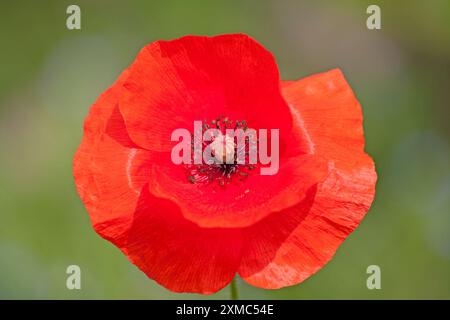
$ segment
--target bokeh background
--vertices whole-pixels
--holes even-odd
[[[295,79],[336,67],[344,71],[363,107],[367,150],[375,159],[379,176],[375,202],[360,226],[341,246],[334,259],[318,273],[300,285],[274,291],[261,290],[239,282],[240,298],[283,299],[375,299],[450,298],[450,25],[450,2],[446,0],[417,1],[229,1],[30,1],[1,1],[0,11],[0,298],[60,299],[99,298],[149,299],[170,298],[229,298],[228,287],[212,296],[171,293],[150,280],[133,265],[110,243],[101,239],[92,229],[86,212],[74,189],[71,166],[73,155],[81,139],[83,119],[98,95],[109,86],[145,44],[160,39],[170,39],[189,34],[214,35],[224,33],[244,32],[257,39],[275,55],[283,79]],[[74,3],[81,7],[82,30],[66,30],[66,7]],[[370,3],[381,6],[382,30],[366,29],[366,8]],[[66,266],[78,264],[82,271],[82,290],[66,289]],[[382,273],[382,290],[368,290],[366,268],[372,264],[380,265]]]

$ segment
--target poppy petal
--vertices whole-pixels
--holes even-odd
[[[281,95],[278,70],[272,54],[250,37],[242,34],[233,34],[212,37],[200,36],[188,36],[170,41],[157,41],[143,48],[129,69],[130,74],[124,84],[125,90],[121,97],[119,106],[124,118],[128,132],[132,140],[141,147],[154,151],[169,152],[173,145],[170,138],[172,131],[179,128],[191,129],[194,121],[213,120],[221,116],[225,116],[235,120],[245,120],[254,128],[276,128],[289,132],[292,120],[289,109]]]
[[[314,155],[301,155],[296,157],[287,158],[280,162],[279,172],[274,175],[262,175],[258,172],[253,172],[243,181],[222,188],[215,182],[205,185],[192,183],[188,180],[182,168],[177,168],[173,165],[154,166],[153,176],[158,178],[151,179],[150,188],[152,193],[156,196],[172,200],[180,207],[183,214],[186,218],[205,228],[220,227],[232,228],[249,226],[275,211],[279,211],[294,205],[302,201],[310,187],[314,186],[325,179],[327,172],[326,162],[321,158]]]
[[[121,84],[126,76],[125,71],[114,85],[101,95],[91,108],[85,121],[83,139],[74,157],[73,170],[76,188],[88,211],[92,223],[96,231],[102,236],[114,242],[123,240],[124,233],[130,225],[132,216],[143,184],[147,182],[149,170],[147,164],[151,158],[150,152],[135,146],[126,133],[123,120],[117,106],[117,99],[121,89]]]
[[[364,140],[362,126],[362,115],[360,106],[347,82],[339,70],[333,70],[328,72],[312,76],[284,86],[283,93],[293,112],[299,116],[313,143],[315,152],[329,159],[328,166],[329,175],[326,180],[318,185],[316,190],[311,189],[309,195],[301,204],[269,216],[258,223],[244,230],[245,245],[239,273],[244,280],[254,286],[271,289],[293,285],[301,282],[316,272],[331,259],[338,247],[358,225],[370,207],[375,193],[376,174],[373,161],[364,151]]]
[[[185,219],[176,205],[171,201],[155,197],[149,191],[149,187],[144,187],[134,217],[132,226],[129,232],[127,244],[124,250],[131,261],[150,277],[165,287],[176,292],[187,292],[209,294],[216,292],[226,286],[233,278],[240,262],[242,242],[241,234],[239,229],[232,229],[214,228],[204,229]]]

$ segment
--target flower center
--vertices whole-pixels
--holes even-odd
[[[235,150],[236,144],[235,146],[234,138],[227,135],[221,134],[215,138],[211,143],[211,150],[214,156],[218,163],[235,164]]]
[[[206,163],[186,165],[187,177],[188,181],[194,184],[209,184],[214,182],[223,187],[233,182],[239,182],[244,180],[249,176],[249,172],[257,167],[253,164],[249,164],[249,152],[250,148],[255,148],[257,142],[252,140],[246,135],[244,140],[239,141],[237,136],[228,134],[231,128],[235,132],[240,131],[246,133],[248,129],[246,121],[234,121],[227,118],[229,117],[220,117],[210,121],[203,120],[201,132],[194,132],[193,136],[198,138],[201,143],[201,148],[199,148],[202,154],[196,157],[203,157],[203,153],[210,153],[212,161]],[[217,133],[205,141],[202,136],[210,129],[215,129]],[[192,147],[194,150],[194,141]]]

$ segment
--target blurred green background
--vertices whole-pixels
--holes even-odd
[[[276,1],[30,1],[1,1],[0,8],[0,276],[0,298],[74,298],[133,298],[142,299],[165,298],[229,298],[228,288],[212,296],[206,296],[172,293],[157,285],[132,265],[120,251],[93,232],[86,212],[74,188],[71,165],[73,155],[81,139],[83,119],[98,95],[109,86],[145,44],[160,39],[170,39],[189,34],[247,33],[263,44],[276,56],[282,79],[295,79],[336,67],[343,69],[363,107],[367,150],[375,159],[379,176],[375,202],[360,226],[339,249],[334,259],[318,273],[300,285],[274,291],[261,290],[239,282],[240,298],[329,299],[367,298],[372,299],[450,298],[450,26],[450,1]],[[82,290],[67,290],[65,268],[71,264],[80,265],[82,272]],[[82,30],[66,30],[66,7],[74,2],[81,7]],[[370,3],[381,6],[382,30],[366,29],[366,8]],[[372,264],[380,265],[382,274],[382,290],[368,290],[366,268]]]

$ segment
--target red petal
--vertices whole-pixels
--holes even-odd
[[[222,229],[218,228],[204,229],[183,218],[178,207],[171,201],[155,197],[145,187],[134,216],[134,221],[129,233],[128,244],[124,249],[130,260],[151,278],[170,290],[177,292],[189,292],[211,294],[223,288],[232,280],[238,267],[241,255],[242,240],[240,230],[236,229]]]
[[[215,181],[207,185],[189,183],[182,168],[169,164],[162,166],[155,166],[150,186],[151,192],[156,196],[171,200],[179,205],[184,216],[202,227],[243,227],[251,225],[273,212],[287,208],[301,202],[304,198],[308,189],[323,180],[327,172],[327,166],[323,159],[313,155],[302,155],[280,160],[279,172],[274,175],[261,175],[256,168],[244,181],[223,187],[218,186]]]
[[[161,151],[169,151],[173,145],[170,140],[172,130],[179,128],[192,129],[194,120],[213,120],[222,115],[235,120],[245,120],[254,128],[278,128],[282,131],[289,132],[291,124],[290,111],[280,93],[279,74],[273,56],[254,40],[245,35],[236,34],[212,37],[198,36],[188,36],[172,41],[157,41],[143,48],[130,68],[130,75],[124,85],[126,89],[120,101],[120,110],[124,117],[130,137],[139,145],[150,150]]]
[[[89,213],[93,226],[100,235],[114,242],[123,240],[124,232],[129,228],[138,197],[143,184],[147,182],[149,169],[147,165],[151,157],[150,152],[136,147],[127,135],[124,124],[117,106],[117,100],[123,80],[126,76],[125,71],[117,82],[103,94],[91,108],[84,125],[84,133],[81,144],[76,152],[73,163],[73,172],[77,190]]]
[[[363,120],[361,108],[350,87],[339,69],[335,69],[330,71],[310,76],[284,87],[283,94],[290,107],[297,124],[300,122],[305,129],[313,146],[313,152],[325,157],[336,161],[342,166],[349,168],[355,158],[358,159],[359,155],[364,152]]]
[[[364,153],[364,140],[362,126],[362,116],[360,106],[340,70],[333,70],[306,78],[284,87],[284,96],[308,133],[314,146],[315,153],[329,159],[329,176],[325,181],[319,184],[317,190],[311,189],[310,194],[303,203],[281,212],[275,213],[255,225],[244,230],[245,247],[239,272],[243,279],[254,286],[265,288],[278,288],[299,283],[317,271],[330,260],[341,243],[358,225],[370,207],[375,193],[376,173],[372,159]]]

